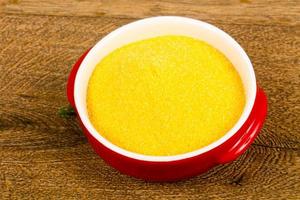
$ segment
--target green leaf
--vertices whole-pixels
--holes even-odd
[[[70,106],[62,107],[60,108],[58,112],[59,116],[62,118],[69,118],[73,116],[76,116],[76,113],[74,109],[69,105]]]

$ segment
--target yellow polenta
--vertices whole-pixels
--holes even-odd
[[[208,145],[222,137],[237,121],[240,117],[245,104],[245,96],[241,78],[229,60],[219,51],[205,42],[185,36],[166,35],[139,41],[129,44],[115,50],[106,56],[96,67],[89,81],[87,96],[87,105],[89,117],[96,130],[104,137],[112,143],[129,151],[147,155],[174,155],[193,151]]]

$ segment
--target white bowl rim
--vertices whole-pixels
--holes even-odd
[[[74,87],[74,97],[75,105],[80,119],[85,127],[89,132],[96,140],[107,148],[117,153],[130,158],[143,161],[158,162],[165,162],[176,161],[194,157],[209,151],[219,146],[225,142],[235,134],[242,126],[248,118],[252,110],[255,101],[256,95],[256,80],[254,70],[251,62],[249,58],[243,49],[232,37],[222,30],[211,24],[198,20],[186,17],[176,16],[159,16],[155,17],[151,17],[135,21],[128,24],[122,26],[114,30],[104,37],[93,46],[87,54],[83,60],[78,70],[75,78]],[[252,96],[249,97],[248,103],[245,107],[243,112],[240,118],[237,122],[224,136],[220,138],[216,141],[204,147],[198,149],[191,152],[176,155],[168,156],[159,156],[145,155],[129,151],[122,148],[112,143],[98,133],[89,120],[88,116],[85,115],[82,106],[79,105],[77,99],[80,98],[78,90],[79,89],[78,85],[80,84],[77,77],[83,73],[84,67],[81,67],[86,65],[88,60],[95,50],[97,46],[106,41],[116,34],[120,34],[127,29],[132,26],[137,26],[142,23],[147,23],[154,20],[183,20],[183,21],[196,23],[218,32],[221,34],[237,48],[238,48],[241,55],[245,63],[249,68],[250,72],[249,76],[250,76],[251,83],[253,86]]]

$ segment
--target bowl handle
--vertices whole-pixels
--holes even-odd
[[[261,88],[257,87],[257,93],[255,102],[252,110],[249,117],[239,131],[243,133],[239,140],[225,153],[221,155],[218,159],[218,163],[223,164],[233,161],[246,151],[251,144],[257,136],[263,125],[267,112],[267,98],[265,93]]]
[[[74,93],[74,88],[75,78],[78,70],[82,62],[86,55],[89,51],[88,49],[76,62],[73,66],[71,70],[68,78],[67,87],[67,97],[70,104],[73,108],[75,108]]]

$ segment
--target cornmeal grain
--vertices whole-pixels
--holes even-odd
[[[245,105],[245,96],[241,78],[231,63],[222,53],[203,41],[184,36],[166,35],[131,43],[115,50],[105,57],[96,67],[89,81],[87,96],[87,101],[89,117],[93,125],[100,134],[114,144],[129,151],[147,155],[174,155],[192,151],[208,145],[222,137],[227,131],[231,129],[240,117]]]

